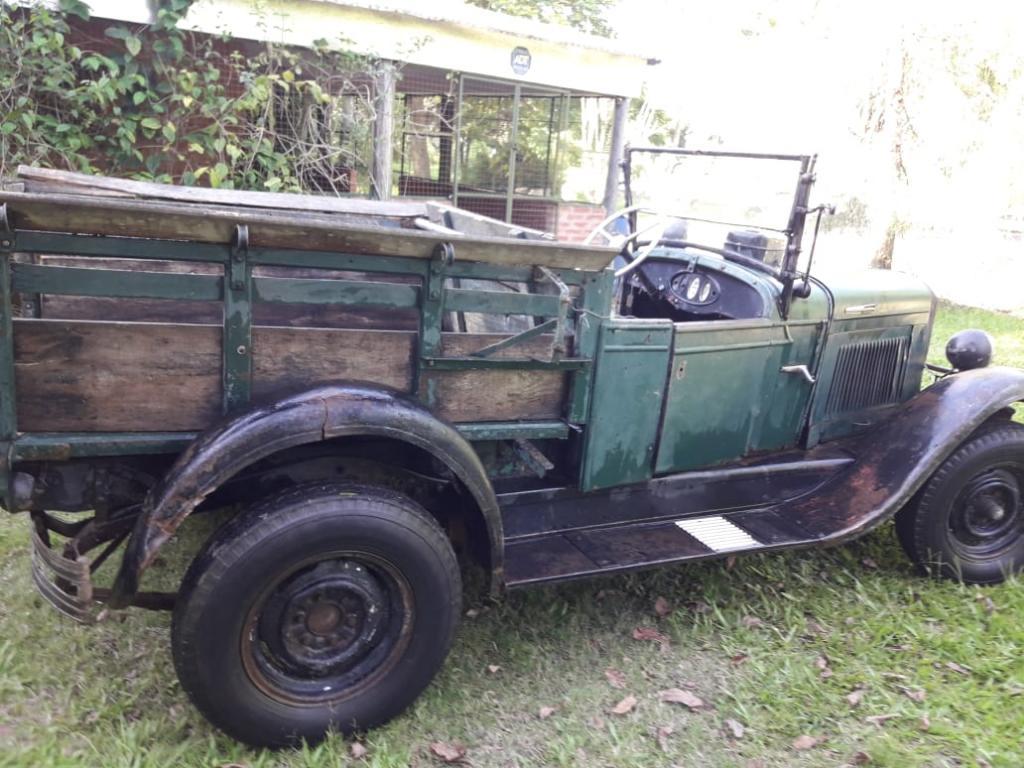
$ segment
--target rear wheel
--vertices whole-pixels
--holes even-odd
[[[216,533],[186,574],[174,617],[171,640],[175,664],[184,689],[208,719],[231,736],[256,746],[282,746],[321,739],[330,728],[345,733],[378,725],[402,712],[429,683],[447,655],[460,613],[461,585],[457,562],[444,532],[421,507],[404,495],[372,487],[349,485],[322,485],[297,488],[263,502],[230,521]]]
[[[970,583],[984,584],[997,583],[1024,568],[1024,425],[1009,423],[982,432],[959,448],[938,470],[910,504],[896,516],[896,529],[902,545],[910,557],[924,571]]]

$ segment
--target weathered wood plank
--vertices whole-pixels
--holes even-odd
[[[203,428],[221,415],[221,329],[217,326],[70,322],[40,320],[15,320],[15,368],[19,430],[24,431],[188,431]]]
[[[436,413],[453,422],[468,421],[505,421],[529,419],[556,419],[562,417],[568,381],[566,373],[557,371],[481,370],[483,371],[431,372],[423,374],[427,387],[432,387],[436,398]]]
[[[0,203],[7,203],[15,227],[23,229],[222,243],[231,243],[237,225],[246,224],[250,229],[250,247],[296,248],[374,255],[431,259],[437,244],[453,241],[457,260],[518,265],[538,265],[570,269],[601,270],[614,258],[615,249],[562,243],[490,237],[458,237],[390,227],[362,228],[346,224],[336,216],[326,214],[129,199],[0,191]]]
[[[563,417],[563,405],[566,398],[568,373],[556,371],[484,371],[432,372],[424,374],[428,385],[434,387],[438,414],[452,421],[494,421],[536,419],[555,419]],[[503,334],[444,333],[442,339],[442,354],[447,357],[466,357],[475,351],[509,337]],[[552,336],[545,335],[495,353],[494,358],[512,358],[530,357],[549,359]]]
[[[15,319],[15,368],[19,429],[31,432],[168,432],[201,430],[221,418],[221,326],[213,325],[63,321]],[[371,382],[403,391],[411,391],[415,332],[256,327],[253,335],[254,397],[264,400],[321,384],[350,380]],[[565,372],[507,371],[430,372],[437,397],[439,415],[456,422],[561,418],[566,391]],[[462,356],[504,337],[492,334],[445,334],[442,342],[445,355]],[[518,354],[545,354],[551,339],[542,337],[525,342]]]
[[[122,197],[126,196],[197,203],[206,203],[264,208],[410,218],[427,215],[425,203],[414,201],[383,202],[326,195],[314,195],[214,189],[205,187],[191,187],[114,178],[21,165],[16,173],[19,178],[61,185],[84,192],[95,192]]]
[[[410,391],[412,382],[412,359],[416,333],[382,331],[372,332],[326,329],[257,327],[254,331],[254,397],[264,399],[311,387],[345,380],[371,382],[402,391]]]

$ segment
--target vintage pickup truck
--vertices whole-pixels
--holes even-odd
[[[572,245],[438,205],[203,190],[27,169],[0,193],[0,493],[4,507],[31,520],[32,576],[49,603],[82,622],[127,605],[173,610],[171,645],[181,683],[198,708],[220,729],[250,744],[277,746],[375,726],[400,713],[428,684],[446,658],[461,612],[464,568],[482,567],[495,597],[507,589],[734,554],[841,543],[891,519],[908,554],[924,571],[976,583],[994,583],[1024,566],[1024,426],[1012,420],[1013,406],[1024,399],[1024,371],[990,367],[985,335],[966,331],[950,340],[950,369],[925,365],[936,302],[927,287],[904,275],[882,271],[822,280],[800,261],[805,225],[823,212],[810,206],[813,156],[718,155],[792,163],[795,186],[776,252],[764,232],[740,229],[713,243],[688,239],[686,210],[658,219],[633,205],[607,223],[632,229],[612,246]],[[209,508],[237,510],[206,542],[174,594],[142,590],[143,574],[184,522]],[[116,552],[120,569],[104,588],[91,574]]]

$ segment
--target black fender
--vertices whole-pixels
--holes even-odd
[[[819,541],[840,542],[861,534],[890,518],[903,507],[957,448],[986,422],[1015,403],[1024,401],[1024,370],[995,367],[962,372],[944,377],[909,400],[892,416],[873,429],[860,435],[823,444],[822,451],[840,447],[856,458],[852,465],[816,492],[785,505],[780,511],[806,531],[816,533]]]
[[[114,586],[110,606],[126,607],[138,589],[141,576],[176,529],[211,493],[240,471],[262,459],[292,447],[345,436],[379,436],[405,442],[429,452],[451,472],[471,494],[484,520],[489,538],[492,591],[501,586],[503,567],[503,536],[499,506],[485,469],[471,445],[453,426],[442,421],[418,403],[393,391],[370,385],[354,384],[319,387],[248,411],[224,421],[197,437],[146,497],[128,543]]]

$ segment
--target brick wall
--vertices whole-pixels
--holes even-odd
[[[559,240],[573,242],[581,242],[607,217],[603,206],[597,204],[570,202],[563,202],[558,205],[557,221],[554,235]]]

